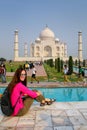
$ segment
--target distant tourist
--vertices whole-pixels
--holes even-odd
[[[29,64],[31,70],[33,66],[33,63],[31,62]]]
[[[79,70],[78,75],[80,79],[83,79],[85,75],[84,69],[80,66],[79,65]]]
[[[87,84],[87,76],[86,78],[84,69],[82,69],[81,74],[82,79],[83,83],[83,86],[86,86]]]
[[[1,64],[0,67],[0,75],[1,81],[2,83],[6,83],[6,69],[4,64]]]
[[[81,66],[77,67],[79,68],[79,70],[78,74],[79,78],[82,78],[82,70]]]
[[[4,73],[5,81],[6,83],[6,67],[4,63],[3,65]]]
[[[64,82],[70,82],[70,80],[68,78],[68,73],[69,71],[67,65],[64,65]]]
[[[28,62],[27,61],[24,65],[24,67],[28,72],[29,70],[30,66]]]
[[[39,82],[40,81],[36,78],[36,74],[37,72],[35,66],[33,64],[32,68],[32,72],[31,79],[31,83],[33,83],[33,80],[36,80],[38,84]]]

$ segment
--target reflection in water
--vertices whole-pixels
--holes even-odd
[[[70,102],[75,101],[87,101],[87,88],[83,87],[84,88],[80,87],[81,88],[77,87],[79,88],[69,87],[71,88],[67,87],[63,87],[65,88],[30,88],[32,89],[36,89],[42,92],[43,95],[48,98],[56,98],[56,101],[61,102],[63,102],[72,101]],[[0,88],[0,93],[4,93],[3,92],[5,88]]]
[[[77,96],[79,101],[83,101],[84,100],[84,96],[83,95],[85,91],[86,90],[82,89],[77,88],[76,90]]]
[[[84,101],[85,100],[85,96],[87,101],[87,96],[85,94],[85,89],[81,88],[64,88],[63,91],[63,96],[65,97],[66,101]]]
[[[68,89],[64,89],[63,92],[64,96],[69,98],[70,100],[72,97],[72,88],[66,88]]]

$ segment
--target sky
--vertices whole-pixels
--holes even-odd
[[[78,32],[81,31],[82,33],[83,55],[83,59],[87,59],[87,0],[0,0],[0,58],[2,57],[8,60],[13,60],[14,58],[14,32],[17,28],[18,32],[19,40],[19,56],[23,56],[24,54],[24,44],[26,41],[28,48],[28,56],[30,52],[29,47],[30,49],[30,43],[35,41],[36,38],[39,37],[40,32],[46,27],[46,25],[54,32],[55,36],[55,37],[60,39],[60,41],[64,42],[67,44],[68,56],[78,57]]]

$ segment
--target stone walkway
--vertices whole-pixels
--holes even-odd
[[[44,65],[39,66],[41,65],[35,65],[35,67],[37,71],[37,76],[47,76],[47,75],[43,66]],[[14,74],[14,72],[6,72],[6,76],[13,76]],[[32,69],[29,69],[29,71],[27,71],[27,75],[30,76],[31,76],[32,72]]]
[[[57,81],[55,82],[48,82],[48,81],[36,83],[38,82],[34,81],[35,82],[31,84],[29,81],[27,85],[28,87],[87,87],[87,84],[85,84],[85,86],[84,85],[84,83],[82,82],[65,82],[67,83]],[[0,81],[0,86],[3,87],[1,86],[6,87],[8,85],[8,81],[7,83],[1,83]]]
[[[40,103],[34,103],[31,108],[27,114],[21,117],[7,117],[2,114],[1,109],[0,112],[0,130],[39,130],[37,129],[42,130],[87,130],[87,102],[73,102],[75,103],[69,102],[56,102],[49,106],[40,107],[39,104]]]

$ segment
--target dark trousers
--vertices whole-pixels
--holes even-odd
[[[22,116],[27,113],[32,104],[33,104],[34,100],[38,101],[36,102],[41,102],[46,99],[43,97],[45,96],[42,95],[38,96],[38,97],[34,99],[30,97],[27,97],[24,101],[24,107],[18,112],[17,116]],[[34,91],[35,91],[35,90],[34,89]]]
[[[6,83],[6,76],[4,74],[0,74],[0,77],[2,81],[2,83]]]

